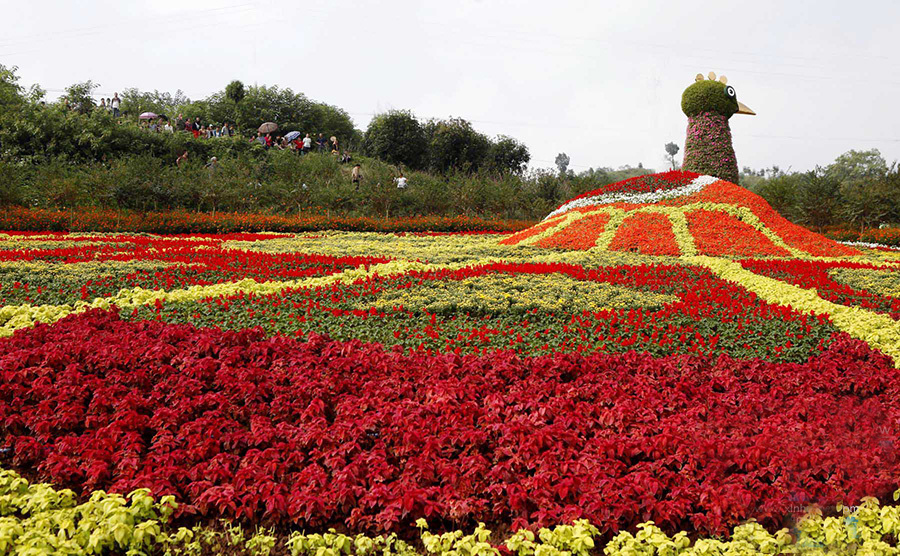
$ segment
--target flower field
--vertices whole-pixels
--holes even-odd
[[[900,475],[900,251],[842,245],[789,223],[753,194],[715,178],[678,171],[628,180],[569,201],[534,227],[506,234],[387,233],[338,231],[169,235],[72,232],[8,232],[0,234],[0,462],[0,553],[34,549],[168,553],[227,552],[223,538],[249,553],[329,554],[349,553],[584,554],[776,553],[809,541],[818,550],[855,539],[890,554],[900,526],[900,509],[890,506]],[[852,531],[838,514],[849,504],[862,524]],[[126,515],[124,530],[104,515]],[[264,526],[248,539],[237,530]]]

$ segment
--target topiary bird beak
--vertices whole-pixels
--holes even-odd
[[[737,114],[756,115],[756,113],[751,109],[739,101],[738,102],[738,109]]]

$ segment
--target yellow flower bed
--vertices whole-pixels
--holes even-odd
[[[862,289],[874,293],[900,298],[900,271],[896,270],[850,269],[844,268],[829,270],[829,275],[836,280],[857,289]]]
[[[497,274],[450,281],[427,281],[415,287],[388,291],[380,295],[374,305],[379,311],[401,306],[409,310],[420,310],[441,314],[459,312],[467,312],[481,314],[521,314],[533,309],[550,312],[571,311],[594,311],[638,307],[657,307],[675,300],[674,296],[645,292],[603,283],[582,281],[558,274],[546,275]],[[360,304],[360,310],[370,307],[371,303]]]

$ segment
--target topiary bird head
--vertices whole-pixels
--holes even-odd
[[[730,128],[728,121],[733,114],[742,114],[755,115],[753,111],[738,100],[735,89],[727,83],[727,78],[723,75],[717,80],[714,73],[710,72],[707,80],[699,73],[694,83],[685,89],[682,96],[681,108],[689,120],[684,155],[683,169],[703,174],[715,176],[734,183],[738,181],[737,163],[732,145]]]
[[[705,79],[701,74],[697,75],[694,83],[684,90],[681,104],[683,112],[690,118],[705,112],[712,112],[729,118],[734,114],[756,115],[751,109],[739,101],[734,87],[727,85],[727,78],[723,75],[716,81],[714,73],[710,72],[709,79]]]

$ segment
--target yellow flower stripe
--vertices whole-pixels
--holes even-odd
[[[363,266],[326,276],[291,281],[263,282],[247,279],[234,282],[203,286],[192,286],[188,288],[169,291],[138,288],[120,290],[115,296],[95,299],[92,303],[80,302],[75,304],[34,306],[29,304],[0,307],[0,337],[11,336],[15,330],[32,326],[37,323],[51,323],[71,314],[94,308],[109,309],[113,304],[122,309],[129,309],[158,301],[169,302],[195,301],[210,297],[231,296],[247,293],[262,295],[273,294],[289,288],[313,288],[339,283],[349,283],[374,275],[387,276],[405,273],[414,270],[424,271],[439,267],[413,261],[393,261],[371,266],[367,269]]]
[[[722,278],[736,283],[750,290],[769,303],[790,306],[799,311],[827,315],[838,328],[856,338],[860,339],[893,358],[895,366],[900,368],[900,323],[885,315],[879,314],[856,307],[850,307],[829,302],[818,296],[816,291],[805,289],[774,279],[758,275],[743,268],[740,264],[724,259],[702,256],[682,257],[685,262],[706,267]]]
[[[605,212],[610,214],[610,218],[605,227],[603,232],[599,235],[592,250],[602,251],[606,251],[613,240],[618,229],[626,217],[626,211],[615,208],[609,208],[604,211],[599,210],[596,212]]]
[[[666,214],[670,221],[675,238],[682,255],[692,256],[697,254],[696,248],[693,237],[689,231],[687,219],[684,212],[677,212],[673,211]]]

